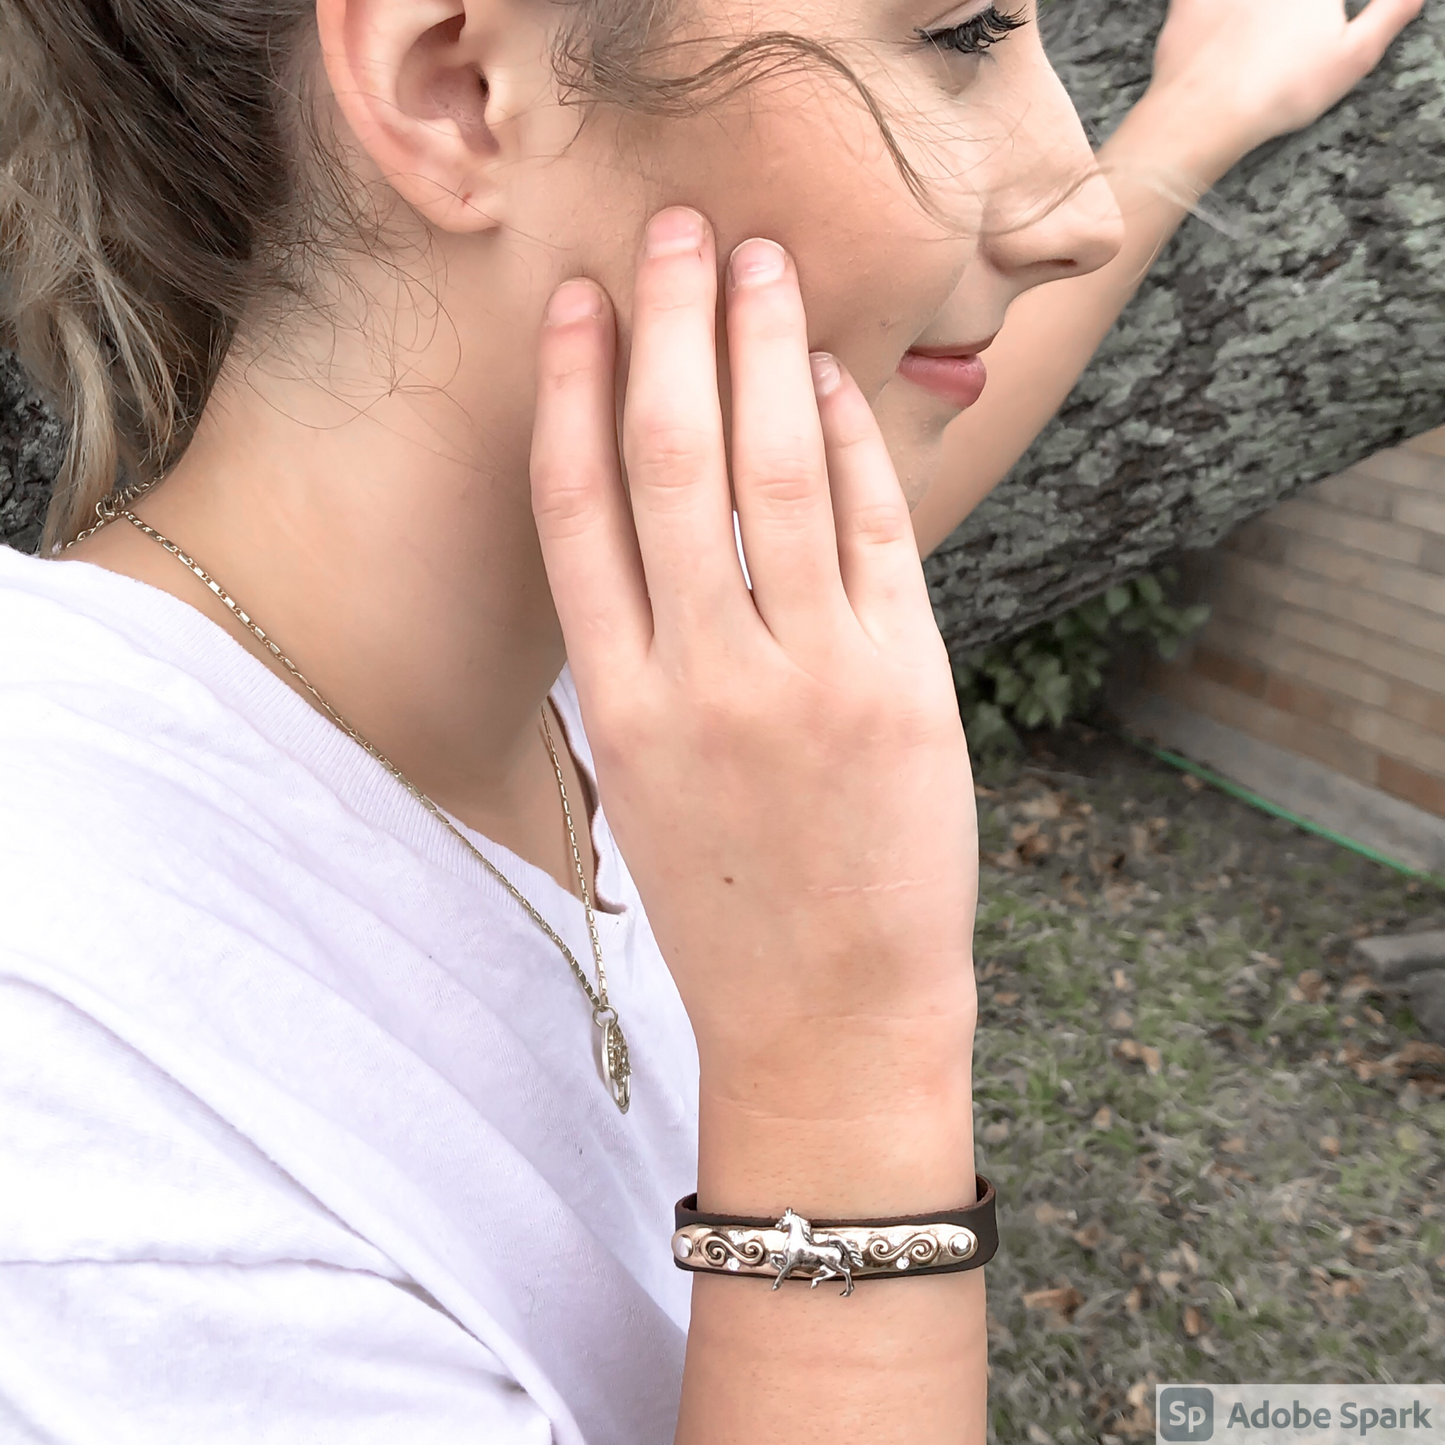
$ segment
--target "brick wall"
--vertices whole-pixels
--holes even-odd
[[[1211,621],[1174,662],[1145,664],[1144,686],[1177,704],[1445,818],[1445,432],[1444,428],[1365,461],[1249,523],[1199,566],[1194,585],[1213,610]]]

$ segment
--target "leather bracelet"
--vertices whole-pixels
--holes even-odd
[[[842,1296],[852,1294],[855,1281],[953,1273],[979,1268],[993,1258],[998,1248],[994,1186],[982,1176],[976,1176],[977,1203],[964,1209],[942,1213],[864,1221],[811,1221],[788,1208],[779,1220],[700,1214],[695,1193],[677,1202],[672,1247],[675,1266],[686,1271],[771,1279],[774,1290],[789,1278],[807,1280],[813,1288],[826,1279],[843,1279]]]

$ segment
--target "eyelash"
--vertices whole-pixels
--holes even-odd
[[[1005,13],[994,4],[984,11],[959,25],[931,31],[920,30],[916,32],[920,39],[941,50],[955,52],[966,55],[980,55],[1015,31],[1028,24],[1022,13]]]

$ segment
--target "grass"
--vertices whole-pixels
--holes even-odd
[[[1153,1435],[1153,1387],[1159,1381],[1353,1382],[1436,1379],[1445,1346],[1445,1049],[1421,1041],[1406,1007],[1349,966],[1351,936],[1442,923],[1442,900],[1428,889],[1218,794],[1111,740],[1077,729],[1029,764],[1005,763],[981,774],[980,825],[986,858],[977,939],[982,1018],[976,1061],[980,1166],[1000,1187],[1003,1248],[990,1270],[991,1422],[999,1444],[1126,1440]]]

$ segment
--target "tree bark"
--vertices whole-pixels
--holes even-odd
[[[1008,478],[930,560],[928,574],[936,610],[954,655],[1021,631],[1178,551],[1210,546],[1243,520],[1293,492],[1398,441],[1445,423],[1445,12],[1433,4],[1363,87],[1308,131],[1263,148],[1222,183],[1183,227],[1059,414]],[[1102,140],[1146,86],[1166,0],[1070,0],[1048,8],[1051,53],[1082,114]]]
[[[937,614],[956,655],[1021,630],[1176,552],[1210,545],[1240,522],[1290,493],[1407,436],[1445,423],[1445,12],[1432,5],[1364,86],[1310,131],[1266,147],[1224,182],[1180,232],[1058,416],[1007,480],[929,561],[928,574]],[[1070,0],[1045,7],[1054,57],[1094,132],[1104,138],[1148,83],[1153,40],[1166,10],[1165,0]],[[0,538],[27,551],[37,547],[46,491],[61,456],[61,432],[9,359],[0,354]]]
[[[0,540],[23,551],[32,552],[38,548],[50,486],[62,461],[64,447],[63,431],[53,413],[47,409],[10,354],[0,349]]]

